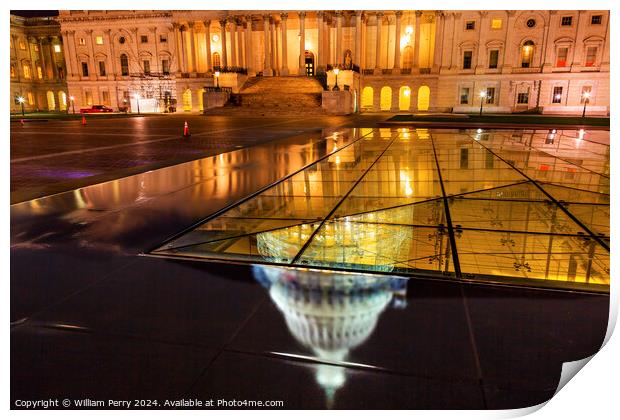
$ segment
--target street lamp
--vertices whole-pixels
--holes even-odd
[[[334,91],[338,91],[340,90],[338,86],[337,78],[339,73],[339,68],[335,68],[334,67],[333,72],[335,76],[335,84],[333,88]]]
[[[486,97],[487,99],[487,95],[485,91],[480,91],[480,95],[479,93],[480,99],[480,108],[479,115],[482,116],[483,102]]]
[[[139,104],[140,96],[139,94],[135,94],[134,97],[136,100],[137,108],[137,112],[139,116],[140,114],[140,106]]]
[[[582,118],[584,118],[586,113],[586,107],[589,101],[590,96],[590,92],[587,92],[587,91],[583,93],[584,105],[582,114]]]
[[[73,114],[75,114],[75,106],[74,102],[75,98],[74,96],[70,96],[69,98],[71,102],[72,110]]]
[[[24,104],[25,100],[23,96],[19,96],[18,98],[17,96],[17,101],[20,103],[21,107],[22,116],[26,115],[25,114],[24,108]]]
[[[220,88],[219,86],[219,79],[220,73],[219,71],[215,71],[214,75],[216,79],[216,89],[220,90],[218,89]]]

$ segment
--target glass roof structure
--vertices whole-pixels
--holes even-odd
[[[549,287],[609,290],[610,272],[609,236],[610,228],[609,131],[543,130],[490,130],[381,128],[369,129],[357,128],[338,131],[326,139],[327,154],[323,157],[256,193],[212,215],[153,251],[155,255],[190,258],[399,274]]]

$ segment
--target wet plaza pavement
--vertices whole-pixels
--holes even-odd
[[[11,399],[67,398],[170,399],[282,400],[286,408],[516,408],[542,403],[554,394],[563,362],[585,358],[598,350],[606,332],[609,300],[604,265],[608,258],[608,132],[482,132],[346,129],[307,133],[11,206]],[[384,263],[384,275],[364,273],[363,260],[350,273],[288,267],[253,258],[266,264],[186,260],[148,257],[147,253],[195,231],[213,216],[238,209],[240,200],[278,187],[287,175],[313,173],[323,181],[326,168],[315,169],[319,159],[335,164],[362,165],[332,176],[361,175],[343,180],[328,198],[338,204],[363,182],[386,182],[388,203],[370,200],[368,187],[354,204],[366,212],[385,211],[385,207],[411,205],[409,190],[437,194],[446,216],[458,205],[448,199],[450,177],[454,176],[454,195],[507,188],[501,197],[485,195],[470,198],[471,210],[445,221],[445,229],[468,228],[486,232],[510,230],[535,235],[550,227],[539,215],[524,229],[522,213],[500,219],[504,226],[492,226],[488,206],[504,217],[507,203],[531,206],[533,213],[555,206],[553,230],[565,225],[579,230],[555,232],[565,242],[580,232],[587,251],[576,250],[556,265],[574,285],[589,285],[583,265],[598,273],[596,288],[559,286],[550,276],[533,276],[541,287],[511,287],[452,279],[442,273],[395,270]],[[417,152],[427,170],[390,177],[393,157],[376,179],[366,178],[380,157],[391,156],[389,146],[417,142],[419,150],[406,146],[398,152],[409,165]],[[467,191],[449,163],[466,170],[470,161],[476,176],[507,166],[502,178],[471,180]],[[249,206],[264,212],[318,209],[323,222],[336,215],[338,206]],[[345,152],[364,141],[381,147],[366,147],[359,156]],[[448,241],[438,255],[455,263]],[[342,269],[335,257],[323,257],[327,267]],[[419,182],[421,173],[438,177],[427,186]],[[531,158],[532,166],[512,157],[514,153]],[[473,204],[496,199],[490,206]],[[227,234],[219,224],[215,235]]]

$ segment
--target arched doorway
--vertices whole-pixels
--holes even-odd
[[[421,86],[418,91],[418,95],[417,106],[418,111],[426,111],[429,109],[430,103],[430,88],[427,86]]]
[[[200,112],[204,111],[203,99],[203,95],[205,91],[205,90],[201,88],[197,92],[198,97],[199,109]]]
[[[186,112],[191,112],[192,110],[192,93],[190,89],[186,89],[183,93],[182,97],[183,103],[183,111]]]
[[[212,55],[212,64],[214,69],[219,69],[221,66],[220,55],[218,52],[214,52]]]
[[[372,109],[373,105],[373,98],[374,92],[372,87],[368,86],[367,86],[362,89],[361,103],[361,108],[364,109]]]
[[[392,93],[392,89],[387,86],[385,86],[381,88],[380,95],[380,110],[383,111],[389,111],[391,108]]]
[[[399,91],[399,110],[404,111],[406,111],[410,109],[411,101],[411,90],[409,86],[402,86]]]
[[[309,76],[314,76],[314,55],[313,53],[309,51],[305,51],[305,63],[306,75]]]
[[[62,111],[66,111],[67,107],[67,97],[65,92],[61,91],[58,93],[59,101],[59,110]]]
[[[51,111],[55,110],[56,109],[56,105],[55,96],[53,92],[54,91],[48,91],[47,94],[47,98],[48,110]]]
[[[521,52],[521,68],[528,68],[532,66],[535,45],[534,45],[533,41],[529,40],[522,45]]]

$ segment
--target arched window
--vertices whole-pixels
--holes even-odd
[[[217,70],[219,70],[221,66],[220,58],[220,54],[218,52],[214,52],[212,55],[213,68]]]
[[[534,44],[530,39],[522,45],[521,50],[521,68],[528,68],[532,66],[532,64],[534,53]]]
[[[120,58],[121,70],[121,75],[124,76],[128,76],[129,74],[129,67],[128,58],[126,54],[121,54]]]
[[[31,78],[31,70],[30,65],[25,63],[24,65],[23,63],[23,70],[24,78],[29,79]]]
[[[59,101],[59,110],[61,111],[65,111],[67,108],[67,97],[65,93],[66,92],[61,91],[58,93]]]
[[[413,66],[413,48],[410,46],[406,46],[403,51],[403,64],[402,68],[406,70],[410,70]]]
[[[389,111],[391,108],[392,93],[392,89],[387,86],[385,86],[381,89],[380,94],[380,110],[383,111]]]
[[[182,97],[183,101],[183,111],[186,112],[191,112],[192,110],[192,93],[190,89],[186,89],[183,93]]]
[[[426,111],[429,109],[430,103],[430,88],[427,86],[421,86],[418,90],[418,94],[417,107],[419,111]]]
[[[409,110],[411,101],[411,90],[409,86],[402,86],[399,91],[399,110],[404,111],[405,111]]]
[[[48,110],[51,111],[55,110],[56,109],[56,105],[55,96],[53,91],[47,91],[47,98]]]
[[[362,91],[361,102],[361,108],[366,109],[371,109],[373,106],[373,88],[369,86],[365,86]]]

